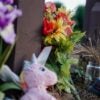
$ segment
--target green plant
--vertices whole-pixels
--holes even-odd
[[[49,58],[47,65],[50,69],[56,72],[58,77],[58,82],[56,86],[57,88],[60,92],[64,91],[69,93],[73,93],[77,98],[79,100],[80,100],[80,98],[78,94],[77,96],[77,92],[72,81],[71,76],[70,70],[71,66],[71,64],[75,63],[72,57],[71,56],[72,53],[76,44],[79,42],[84,35],[85,34],[79,31],[73,32],[73,26],[74,22],[75,21],[71,20],[71,16],[69,12],[65,10],[67,9],[61,6],[60,8],[56,8],[55,4],[50,2],[45,5],[45,9],[43,23],[43,29],[44,41],[44,45],[48,46],[49,45],[53,46],[53,49]]]
[[[83,25],[85,12],[85,7],[83,5],[79,5],[77,8],[75,13],[72,19],[76,21],[76,25],[74,27],[75,30],[79,30],[83,31]]]
[[[0,58],[0,68],[5,64],[11,53],[14,47],[14,44],[10,45],[9,44],[3,52],[3,46],[1,44],[0,47],[1,45],[0,49],[1,53],[0,54],[1,55]]]
[[[4,80],[6,80],[2,83],[0,83],[0,100],[3,100],[5,95],[4,91],[6,91],[10,89],[20,89],[19,86],[17,86],[12,80],[12,83],[8,83],[7,81],[8,79],[6,78],[10,77],[8,78],[13,80],[15,77],[12,76],[16,76],[10,69],[9,67],[5,65],[5,64],[9,57],[12,51],[15,44],[16,35],[14,29],[14,25],[13,23],[17,17],[21,15],[23,13],[18,9],[16,8],[18,7],[13,5],[14,1],[12,0],[0,0],[0,6],[1,4],[0,11],[0,80],[1,78],[0,82]],[[3,73],[4,72],[6,73]],[[7,75],[9,76],[6,76]]]
[[[61,2],[55,2],[56,8],[65,7]]]
[[[65,91],[69,93],[77,94],[77,92],[72,81],[71,76],[70,70],[71,66],[71,64],[75,64],[77,62],[73,62],[75,61],[71,56],[72,53],[74,49],[74,47],[79,40],[83,37],[84,33],[76,32],[77,34],[74,35],[69,39],[65,41],[60,41],[60,43],[55,46],[54,47],[52,51],[51,56],[49,58],[47,65],[50,69],[56,72],[58,76],[58,80],[57,87],[60,92],[64,90]],[[79,98],[78,96],[77,98]]]
[[[5,96],[5,92],[9,90],[20,90],[21,92],[21,90],[20,86],[19,86],[13,82],[8,82],[0,84],[0,100],[4,100]]]

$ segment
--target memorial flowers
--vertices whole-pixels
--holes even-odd
[[[71,56],[72,53],[76,44],[79,42],[84,35],[85,34],[79,31],[74,32],[73,30],[74,24],[75,26],[75,21],[71,19],[71,12],[67,11],[65,7],[56,8],[56,4],[55,4],[51,2],[47,2],[45,5],[44,10],[43,27],[43,34],[44,40],[43,38],[44,44],[45,46],[49,45],[53,46],[53,49],[48,61],[47,66],[56,72],[58,76],[59,82],[58,80],[57,88],[61,91],[63,90],[70,93],[73,92],[75,95],[76,93],[76,91],[71,78],[70,67],[71,69],[71,64],[75,62],[74,61]],[[79,99],[79,96],[76,97]]]
[[[0,59],[0,66],[1,68],[2,64],[5,64],[3,62],[5,58],[7,57],[7,53],[8,55],[12,46],[15,42],[16,35],[14,29],[14,24],[13,23],[17,17],[22,15],[22,13],[19,9],[18,10],[16,5],[12,5],[14,2],[14,0],[0,0],[0,56],[1,54]],[[4,52],[3,47],[3,41],[8,44],[10,45],[7,50],[8,51],[5,50]],[[1,57],[5,55],[6,57],[5,57]],[[6,51],[6,55],[5,53]]]
[[[0,80],[2,80],[4,82],[3,85],[1,81],[0,86],[0,100],[3,100],[5,96],[4,90],[5,91],[11,89],[19,89],[19,88],[15,83],[14,85],[14,80],[18,79],[17,78],[17,77],[10,69],[7,65],[5,65],[6,62],[13,48],[15,43],[16,35],[14,29],[14,22],[16,18],[22,15],[22,12],[18,9],[16,5],[12,4],[14,3],[14,0],[0,0]],[[8,80],[12,80],[9,84]]]
[[[10,5],[13,3],[13,0],[0,0],[0,35],[5,42],[10,44],[14,44],[13,43],[15,40],[16,34],[15,36],[14,27],[13,23],[16,18],[21,15],[21,11],[16,8],[18,7]]]
[[[47,43],[53,44],[52,43],[53,40],[60,41],[61,38],[63,38],[63,39],[67,37],[67,38],[71,36],[73,33],[72,27],[75,23],[75,21],[71,20],[70,17],[70,12],[66,12],[66,9],[62,7],[63,8],[59,8],[57,9],[55,4],[51,3],[52,2],[47,2],[45,6],[45,9],[43,23],[43,34],[46,36],[45,41]]]

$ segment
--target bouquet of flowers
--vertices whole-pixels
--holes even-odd
[[[71,20],[71,12],[67,11],[65,7],[56,8],[56,4],[55,4],[51,2],[47,2],[45,5],[44,11],[43,26],[43,35],[44,39],[43,40],[45,45],[52,45],[53,47],[53,49],[50,57],[48,61],[47,66],[49,67],[57,73],[59,81],[58,80],[57,88],[61,91],[63,90],[69,92],[75,92],[75,89],[73,85],[72,84],[71,76],[70,71],[70,67],[73,62],[74,62],[72,58],[71,59],[71,55],[73,51],[75,46],[81,39],[84,35],[85,34],[79,31],[73,32],[73,28],[75,24],[75,21]]]
[[[12,5],[14,1],[12,0],[0,0],[0,68],[1,66],[3,61],[1,60],[6,57],[2,57],[3,53],[2,47],[3,45],[3,40],[8,44],[14,45],[12,44],[14,44],[16,35],[14,31],[14,27],[13,23],[17,17],[21,15],[22,14],[20,10],[17,9],[17,6],[12,6]]]
[[[61,41],[59,40],[66,40],[66,36],[67,38],[71,36],[73,32],[72,27],[75,23],[75,21],[71,20],[70,17],[70,12],[66,12],[66,9],[63,7],[57,9],[54,3],[48,2],[47,4],[46,2],[45,9],[43,23],[43,33],[46,37],[45,39],[45,43],[50,44],[54,44],[55,41],[57,44]]]

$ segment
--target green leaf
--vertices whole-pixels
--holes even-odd
[[[3,100],[5,96],[5,94],[4,93],[0,91],[0,100]]]
[[[10,89],[21,90],[21,88],[17,85],[15,83],[9,82],[10,83],[5,83],[1,85],[0,86],[0,91],[3,91],[1,92],[6,91]]]
[[[71,64],[78,64],[79,60],[78,58],[74,58],[72,57],[70,58]]]
[[[70,79],[70,63],[67,63],[67,62],[61,66],[61,70],[62,76],[67,77],[65,78]]]
[[[47,62],[46,67],[53,71],[57,74],[59,74],[59,69],[57,65],[53,63],[54,62],[50,60],[50,59],[48,60],[52,63],[48,63]]]
[[[55,72],[54,64],[52,67],[52,64],[48,64],[47,62],[46,67]]]
[[[69,86],[67,86],[67,83],[65,87],[65,92],[70,93],[71,93],[71,90]]]
[[[67,54],[72,52],[74,47],[74,45],[72,41],[68,38],[65,39],[67,40],[61,40],[58,46],[59,52],[63,52],[67,53]]]
[[[60,92],[63,90],[65,90],[66,85],[63,79],[64,78],[59,77],[57,84],[57,87]]]
[[[57,85],[57,87],[59,90],[60,91],[64,90],[65,92],[70,93],[71,93],[71,90],[69,84],[71,83],[68,84],[67,85],[65,80],[63,76],[62,78],[59,79]],[[68,81],[67,77],[66,80]]]
[[[85,32],[76,31],[76,33],[75,31],[71,37],[71,41],[75,44],[80,41],[85,34]]]
[[[0,57],[2,53],[3,42],[2,44],[2,39],[0,37]]]
[[[73,18],[71,19],[75,20],[76,23],[74,27],[75,30],[83,30],[84,17],[85,13],[85,6],[81,5],[79,5],[76,10],[74,16],[73,14]]]
[[[60,64],[64,64],[66,61],[66,54],[64,53],[58,52],[56,49],[55,55],[57,56],[57,60]]]
[[[0,69],[4,63],[5,64],[8,59],[10,55],[12,50],[13,50],[14,44],[12,45],[8,45],[4,52],[3,53],[0,57]]]

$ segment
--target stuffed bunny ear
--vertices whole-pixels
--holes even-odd
[[[52,47],[53,46],[47,46],[49,47],[45,47],[42,51],[38,57],[37,61],[38,61],[39,64],[45,65],[46,62],[51,51]]]
[[[32,63],[37,64],[37,59],[35,53],[33,53],[32,58]]]

